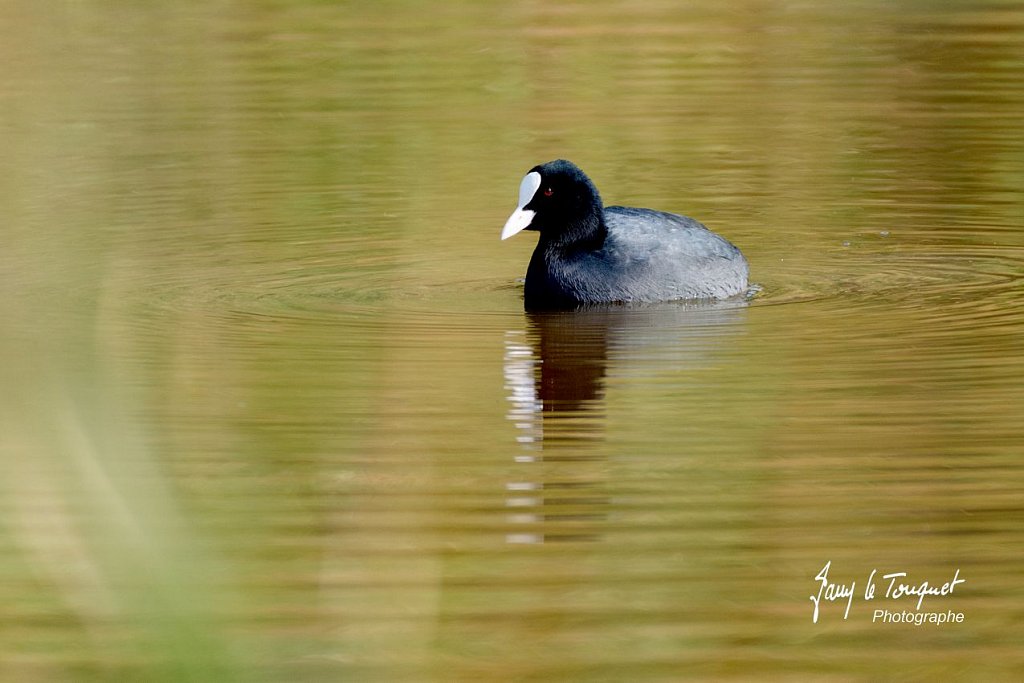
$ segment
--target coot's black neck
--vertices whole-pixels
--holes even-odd
[[[604,245],[608,232],[602,209],[599,203],[594,211],[565,225],[556,233],[552,234],[543,230],[528,267],[524,292],[526,307],[530,310],[573,308],[581,303],[575,290],[580,284],[576,267],[584,254],[599,251]]]
[[[538,245],[539,250],[560,253],[569,253],[601,250],[608,235],[608,231],[604,216],[603,207],[599,200],[584,212],[579,213],[569,220],[564,222],[555,230],[546,230],[542,229]]]

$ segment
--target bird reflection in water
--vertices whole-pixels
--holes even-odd
[[[602,523],[607,519],[610,503],[605,464],[608,456],[605,444],[607,411],[605,392],[610,348],[617,364],[628,367],[632,361],[658,359],[654,365],[659,371],[688,369],[705,362],[711,349],[718,347],[723,337],[733,335],[743,314],[743,305],[735,303],[710,306],[669,305],[635,308],[611,305],[570,312],[528,312],[526,329],[506,332],[504,362],[505,386],[510,407],[507,416],[517,428],[515,462],[522,466],[522,476],[506,484],[507,519],[512,528],[506,535],[506,542],[524,544],[599,540]]]
[[[604,437],[604,380],[607,361],[608,311],[529,313],[526,331],[507,332],[505,350],[505,379],[511,405],[508,415],[518,429],[516,463],[534,463],[528,480],[508,482],[506,504],[510,511],[508,519],[517,529],[505,537],[509,543],[532,543],[597,540],[592,525],[606,518],[607,497],[602,491],[595,467],[581,464],[604,459],[599,446]],[[566,464],[575,462],[581,465],[569,468]]]

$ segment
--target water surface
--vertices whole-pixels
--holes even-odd
[[[3,207],[0,472],[0,672],[2,680],[660,680],[774,677],[1015,679],[1024,671],[1021,573],[1024,413],[1024,199],[1024,15],[1016,3],[555,3],[315,4],[287,2],[142,4],[13,2],[0,9],[0,203]],[[522,312],[521,280],[534,242],[530,232],[502,244],[497,238],[526,169],[557,156],[573,159],[593,177],[606,201],[692,214],[744,249],[760,292],[750,301],[717,306],[665,305],[537,315]],[[872,624],[873,604],[860,598],[872,569],[940,584],[961,573],[954,595],[926,598],[921,611],[963,612],[963,624]],[[858,583],[849,614],[831,602],[812,623],[814,576],[830,561],[833,580]],[[906,598],[883,606],[917,611]]]

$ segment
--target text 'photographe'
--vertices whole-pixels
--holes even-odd
[[[963,623],[965,614],[951,610],[943,612],[933,612],[921,611],[926,597],[943,597],[953,595],[957,586],[966,583],[966,579],[961,579],[958,567],[950,580],[939,584],[908,579],[908,572],[902,571],[884,573],[877,581],[878,569],[873,569],[868,576],[863,593],[863,601],[870,601],[878,597],[894,601],[904,601],[900,608],[892,610],[881,608],[873,610],[872,623],[908,623],[916,625],[930,624]],[[845,583],[832,581],[829,576],[832,561],[828,561],[814,578],[818,584],[817,593],[810,596],[813,607],[812,621],[817,624],[823,603],[838,602],[845,603],[843,619],[848,619],[857,589],[857,581]],[[908,609],[912,604],[913,610]]]

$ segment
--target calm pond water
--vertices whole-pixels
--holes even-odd
[[[797,2],[343,3],[36,3],[18,0],[0,5],[0,203],[2,207],[0,387],[0,680],[327,681],[798,679],[1020,679],[1024,674],[1024,290],[1024,12],[1018,2]],[[521,282],[535,237],[497,240],[524,171],[554,157],[572,158],[592,176],[607,201],[692,214],[743,248],[760,291],[751,301],[716,307],[667,305],[542,315],[523,313]],[[874,610],[918,614],[917,596],[896,598],[889,581],[940,586],[957,578],[951,594],[924,596],[919,613],[964,615],[962,623],[883,623]],[[816,580],[829,561],[829,584],[855,584],[852,600]]]

